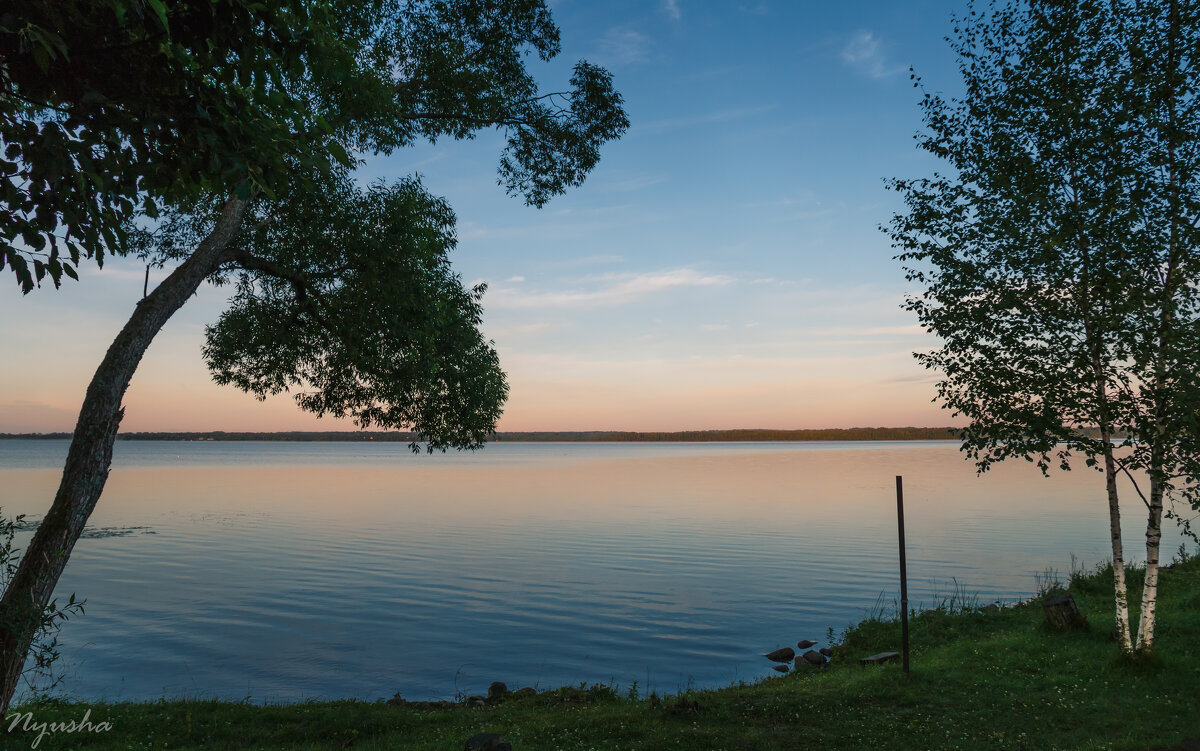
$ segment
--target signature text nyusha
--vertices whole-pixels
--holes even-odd
[[[11,719],[7,732],[14,732],[19,726],[20,731],[37,733],[36,738],[32,741],[31,748],[36,749],[46,735],[58,733],[72,733],[89,731],[97,733],[110,731],[112,727],[110,723],[103,721],[96,723],[90,721],[90,709],[87,709],[82,719],[78,721],[73,720],[57,722],[38,722],[34,720],[32,712],[11,712],[6,719]]]

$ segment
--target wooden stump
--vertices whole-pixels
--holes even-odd
[[[1069,593],[1050,597],[1044,599],[1042,605],[1047,622],[1056,629],[1065,631],[1070,630],[1085,629],[1089,626],[1086,619],[1079,611],[1073,598]]]

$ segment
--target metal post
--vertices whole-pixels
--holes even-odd
[[[909,674],[909,636],[907,578],[904,521],[902,476],[896,476],[896,487],[897,509],[899,544],[899,558],[901,589],[901,599],[902,657],[903,670],[904,674]]]

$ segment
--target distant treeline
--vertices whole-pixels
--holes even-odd
[[[781,430],[767,429],[746,429],[666,432],[600,431],[561,431],[503,432],[495,434],[491,440],[501,442],[730,442],[753,441],[850,441],[893,440],[947,440],[956,438],[959,430],[948,427],[905,427],[895,428],[879,427],[875,428]],[[410,432],[354,431],[229,432],[212,431],[208,432],[142,432],[120,433],[117,440],[136,441],[284,441],[307,442],[340,441],[412,442],[420,438]],[[0,439],[70,439],[71,433],[48,433],[16,434],[0,433]]]
[[[666,432],[600,431],[568,432],[505,432],[497,434],[495,440],[536,442],[553,441],[625,442],[728,442],[751,441],[834,441],[857,440],[944,440],[957,438],[957,429],[947,427],[927,428],[910,427],[892,428],[872,428],[783,430],[779,429],[744,429]]]

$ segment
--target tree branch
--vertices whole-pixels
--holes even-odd
[[[306,275],[284,267],[269,259],[253,255],[244,249],[236,247],[230,254],[230,258],[239,268],[249,271],[256,271],[290,283],[296,295],[297,302],[302,306],[306,304],[311,283]]]
[[[247,271],[255,271],[290,284],[295,294],[296,308],[294,318],[298,318],[301,312],[309,313],[326,331],[334,331],[333,327],[322,313],[325,306],[313,283],[316,280],[326,280],[334,278],[340,273],[350,270],[351,266],[344,266],[324,274],[314,275],[289,269],[269,259],[254,255],[241,248],[232,250],[229,258],[237,267]]]
[[[1123,461],[1118,461],[1117,466],[1118,470],[1124,472],[1131,482],[1135,490],[1148,510],[1150,509],[1150,505],[1135,479]]]

